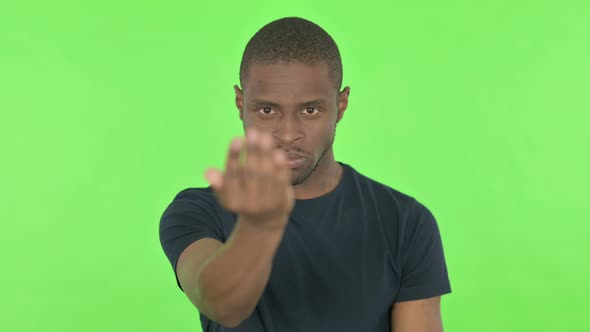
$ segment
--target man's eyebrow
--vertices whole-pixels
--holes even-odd
[[[315,99],[303,102],[297,103],[297,106],[302,106],[319,105],[323,105],[327,104],[325,100],[321,98],[316,98],[318,99]],[[253,99],[247,102],[256,105],[265,105],[275,107],[281,106],[278,103],[266,100],[258,99]]]
[[[259,99],[252,99],[247,102],[256,105],[264,105],[276,107],[279,106],[277,103],[270,101]]]
[[[321,98],[316,98],[318,99],[315,99],[303,102],[298,104],[300,106],[304,106],[319,105],[323,105],[327,104],[325,100]]]

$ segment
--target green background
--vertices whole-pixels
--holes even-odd
[[[344,84],[351,86],[349,109],[338,127],[335,145],[336,159],[350,164],[361,173],[417,198],[430,208],[439,221],[453,292],[441,300],[445,331],[590,331],[587,315],[590,292],[588,193],[589,184],[590,4],[586,1],[295,1],[216,2],[180,1],[56,1],[7,1],[0,3],[0,60],[1,224],[0,331],[200,331],[199,314],[176,285],[173,272],[160,246],[157,232],[160,215],[176,193],[185,188],[207,186],[202,174],[207,166],[222,167],[230,138],[243,134],[231,86],[238,82],[239,64],[245,43],[262,25],[283,16],[300,16],[318,23],[331,34],[340,47],[344,68]]]

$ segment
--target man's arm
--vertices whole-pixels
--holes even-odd
[[[235,327],[248,317],[254,309],[269,279],[273,258],[284,233],[284,227],[271,231],[257,229],[239,217],[232,233],[227,242],[223,244],[214,239],[202,239],[191,244],[179,257],[177,267],[177,274],[183,290],[197,309],[211,319],[227,327]]]
[[[442,332],[443,330],[440,306],[441,297],[439,296],[430,298],[410,301],[395,302],[391,311],[391,328],[392,332]]]
[[[178,259],[177,272],[180,284],[195,306],[209,317],[227,327],[235,327],[250,316],[254,310],[269,280],[273,259],[281,241],[292,210],[295,204],[295,195],[291,180],[291,172],[287,164],[287,156],[284,151],[275,149],[272,134],[252,127],[247,129],[245,141],[241,138],[232,140],[228,154],[225,173],[215,169],[208,169],[205,174],[215,193],[216,200],[227,210],[238,214],[238,219],[227,242],[222,244],[211,241],[196,241],[190,249]],[[245,161],[241,163],[240,158],[245,152]]]

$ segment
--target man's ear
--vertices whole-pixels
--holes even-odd
[[[348,100],[350,92],[350,88],[351,87],[347,86],[339,93],[338,100],[338,114],[336,122],[337,123],[342,119],[343,115],[346,110],[348,106]]]
[[[239,116],[242,121],[243,121],[243,91],[237,86],[239,85],[234,85],[235,97],[235,101],[237,109],[238,107],[239,112]]]

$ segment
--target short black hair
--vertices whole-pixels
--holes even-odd
[[[250,65],[254,63],[265,64],[271,64],[283,62],[300,62],[306,64],[313,64],[324,63],[328,65],[330,77],[339,93],[342,82],[342,64],[340,54],[336,43],[326,31],[318,25],[308,20],[297,17],[286,17],[270,22],[257,31],[247,44],[244,51],[240,67],[240,82],[243,89],[243,84],[246,79]]]

